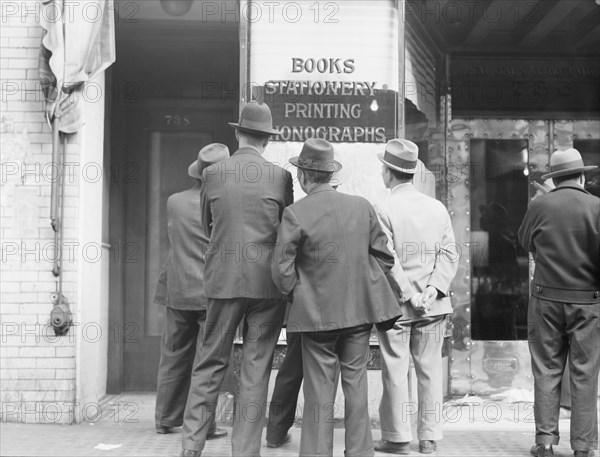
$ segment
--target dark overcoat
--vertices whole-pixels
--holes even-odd
[[[531,202],[518,233],[520,244],[533,255],[535,262],[535,269],[531,293],[541,299],[570,303],[600,303],[600,200],[583,189],[577,186],[562,183],[548,193],[540,196]]]
[[[287,323],[287,332],[326,331],[385,321],[400,315],[400,306],[385,275],[394,267],[394,257],[387,247],[387,238],[382,230],[373,207],[366,199],[337,192],[329,184],[321,184],[312,188],[305,198],[285,209],[279,230],[273,266],[273,279],[282,292],[292,297]]]

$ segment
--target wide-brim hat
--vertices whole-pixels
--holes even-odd
[[[290,158],[289,162],[298,168],[317,171],[332,172],[334,173],[342,169],[342,165],[334,158],[334,150],[332,144],[323,139],[317,138],[309,138],[304,143],[300,155]]]
[[[198,154],[198,159],[190,164],[188,168],[188,176],[198,179],[201,179],[203,170],[212,164],[227,159],[229,156],[229,150],[226,145],[219,143],[212,143],[202,148]]]
[[[387,142],[384,153],[378,153],[378,159],[388,167],[401,172],[409,174],[415,174],[418,170],[418,146],[414,143],[408,140],[402,139],[393,139]]]
[[[239,122],[235,123],[230,122],[229,125],[239,130],[251,133],[260,134],[277,135],[281,133],[280,131],[273,128],[272,121],[272,117],[270,109],[266,103],[261,104],[255,101],[249,101],[244,107],[241,112]]]
[[[597,166],[585,166],[583,160],[579,151],[573,148],[554,152],[551,156],[550,161],[550,173],[542,175],[541,179],[544,180],[557,177],[580,173],[586,171],[598,168]]]

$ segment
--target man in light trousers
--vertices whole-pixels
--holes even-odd
[[[382,439],[375,447],[375,451],[399,454],[408,454],[412,437],[411,422],[405,415],[417,411],[417,430],[420,453],[429,454],[437,449],[437,441],[442,438],[441,410],[443,401],[442,382],[442,347],[447,319],[452,312],[449,292],[450,284],[456,274],[458,261],[454,234],[448,212],[442,203],[416,190],[412,180],[418,169],[418,149],[415,143],[402,139],[388,141],[385,152],[378,157],[383,164],[382,175],[384,183],[391,191],[390,196],[375,206],[382,228],[388,237],[390,250],[395,253],[397,262],[408,278],[408,287],[398,278],[403,300],[403,315],[390,330],[379,333],[382,363],[383,392],[380,407]],[[417,378],[418,403],[409,403],[408,373],[410,356],[414,361]]]

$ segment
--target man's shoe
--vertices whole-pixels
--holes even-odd
[[[168,434],[172,432],[172,430],[170,427],[164,426],[159,426],[157,427],[156,428],[156,433],[161,434]]]
[[[186,449],[182,449],[181,454],[180,452],[180,457],[200,457],[200,453],[201,452],[192,450]]]
[[[212,440],[224,437],[228,435],[228,434],[227,430],[218,428],[216,428],[214,432],[209,433],[206,438],[208,440]]]
[[[287,433],[283,440],[280,442],[272,442],[267,440],[267,447],[272,448],[278,448],[290,442],[291,440],[291,434]]]
[[[539,457],[549,457],[554,455],[552,447],[552,445],[535,445],[530,449],[530,453],[534,456]]]
[[[419,452],[425,454],[430,454],[434,452],[437,448],[437,445],[435,441],[431,440],[420,440],[419,443]]]
[[[594,451],[595,450],[591,450],[581,451],[577,450],[575,451],[574,452],[574,457],[593,457],[596,455]]]
[[[374,447],[375,451],[380,452],[405,455],[409,454],[410,442],[393,442],[385,440],[380,440],[382,441],[377,442]]]

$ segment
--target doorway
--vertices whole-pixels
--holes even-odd
[[[475,340],[525,340],[527,335],[528,253],[520,247],[517,237],[518,229],[527,209],[528,197],[528,140],[512,139],[470,139],[471,160],[469,189],[471,205],[470,220],[471,292],[471,338]]]
[[[166,260],[168,247],[166,211],[166,201],[169,196],[192,186],[195,181],[187,175],[188,166],[197,159],[198,151],[207,144],[217,142],[226,144],[232,153],[236,148],[235,132],[226,124],[238,118],[239,41],[237,23],[211,23],[199,21],[167,21],[148,20],[135,23],[117,23],[117,61],[109,76],[108,89],[112,95],[107,111],[110,131],[110,242],[114,260],[110,267],[110,303],[109,310],[110,330],[108,362],[108,393],[127,391],[154,391],[160,354],[160,341],[165,309],[152,301],[160,269]]]
[[[530,256],[518,243],[517,232],[530,201],[549,190],[552,182],[540,178],[548,172],[550,156],[554,150],[575,147],[581,152],[586,164],[600,165],[600,120],[582,121],[483,119],[453,119],[450,124],[446,146],[448,194],[448,206],[461,255],[457,275],[452,286],[454,308],[450,375],[451,393],[455,395],[473,394],[487,395],[510,388],[531,390],[531,371],[527,337],[527,317],[529,282],[534,266]],[[589,184],[599,180],[600,174],[594,172],[586,176]]]

